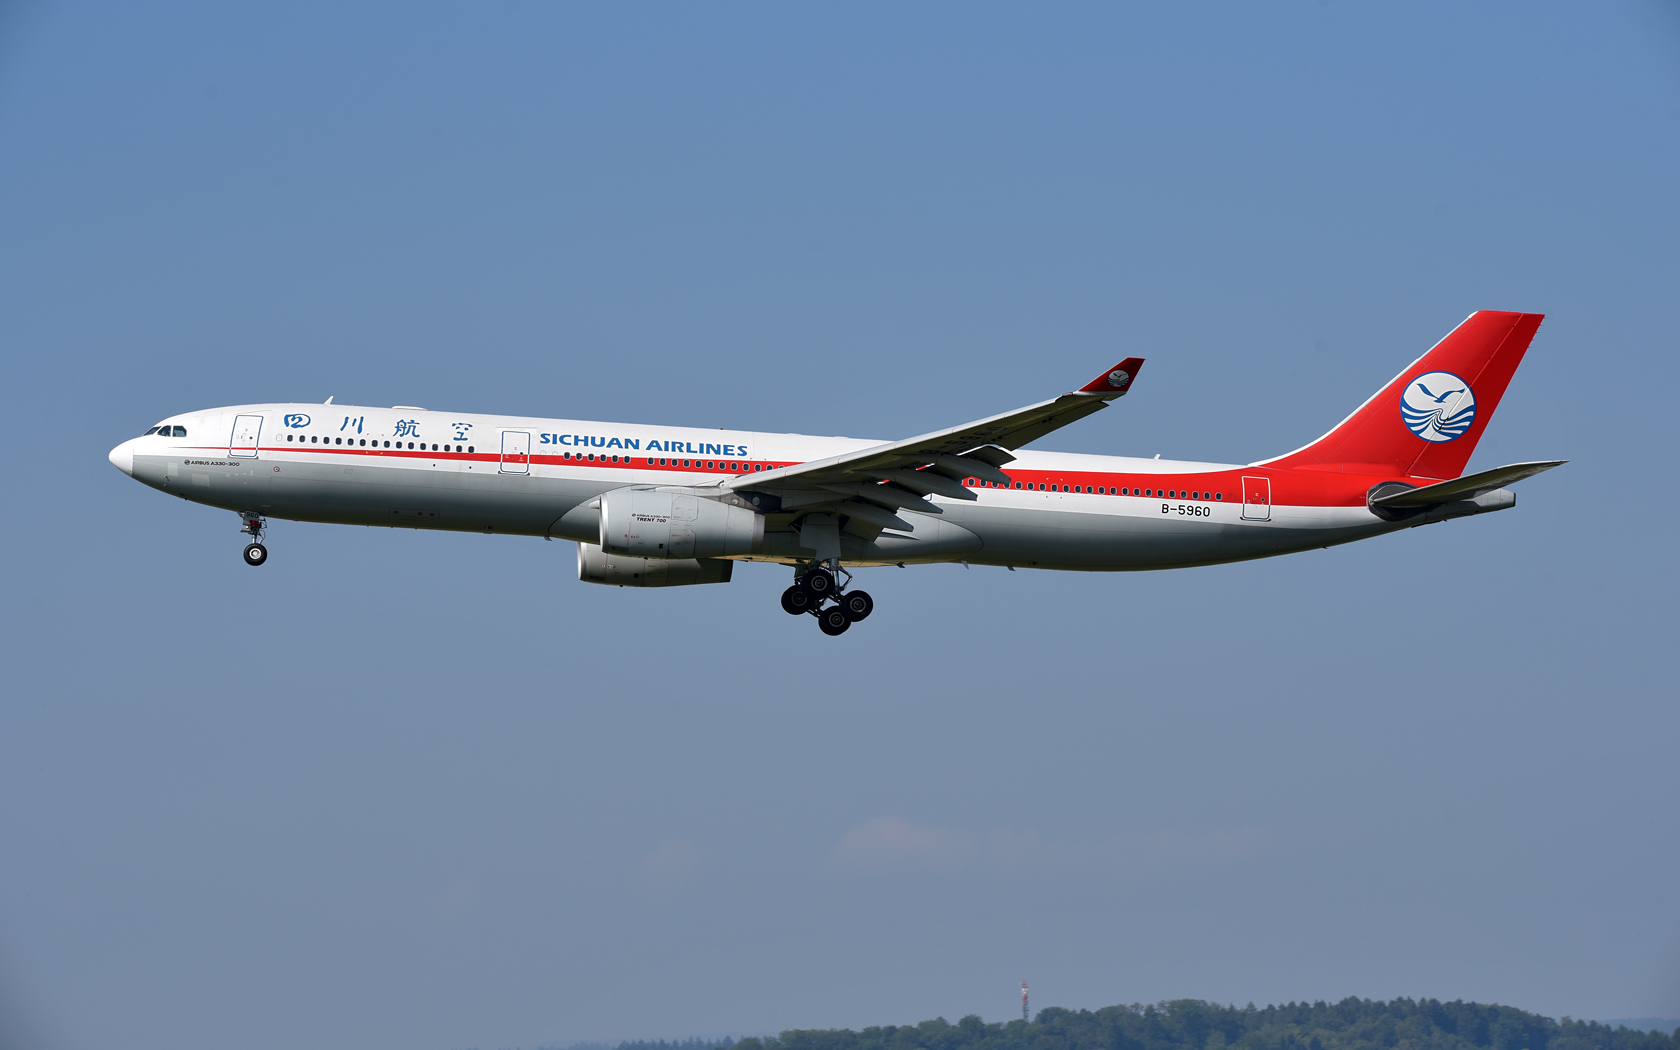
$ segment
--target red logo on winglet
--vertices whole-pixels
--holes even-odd
[[[1127,392],[1143,363],[1142,358],[1127,358],[1116,366],[1086,385],[1080,388],[1080,392],[1108,394],[1118,393],[1123,394]]]

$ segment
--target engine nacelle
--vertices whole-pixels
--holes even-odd
[[[764,533],[764,518],[751,509],[678,491],[635,488],[610,490],[600,497],[599,524],[599,547],[608,554],[653,559],[703,559],[752,554],[761,549]]]
[[[730,582],[734,561],[718,559],[647,559],[606,553],[598,545],[578,542],[578,572],[580,581],[608,585],[642,587],[675,586]]]

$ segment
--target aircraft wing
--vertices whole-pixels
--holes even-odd
[[[997,468],[1016,458],[1008,453],[1107,406],[1108,402],[1127,394],[1144,360],[1128,358],[1081,388],[1050,400],[954,427],[837,456],[730,479],[723,487],[741,489],[816,489],[835,494],[834,498],[859,497],[897,509],[904,507],[938,514],[937,506],[922,498],[930,494],[973,500],[977,496],[961,483],[968,476],[1007,483],[1008,478]],[[798,501],[801,505],[817,503],[817,499]]]
[[[1373,505],[1398,508],[1421,507],[1457,500],[1468,500],[1551,469],[1568,461],[1534,461],[1503,466],[1432,485],[1395,492],[1370,500]]]

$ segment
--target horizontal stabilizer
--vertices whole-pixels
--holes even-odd
[[[1460,500],[1468,500],[1538,474],[1567,462],[1562,460],[1520,463],[1495,468],[1437,484],[1393,492],[1371,499],[1371,505],[1400,509],[1420,507]]]

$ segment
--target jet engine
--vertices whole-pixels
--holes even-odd
[[[625,488],[608,491],[600,497],[599,524],[599,547],[608,554],[653,559],[706,559],[755,553],[763,546],[764,518],[749,507],[733,505],[683,492],[648,488]]]
[[[598,545],[578,542],[578,575],[581,581],[606,585],[641,587],[658,587],[730,582],[734,561],[720,559],[649,559],[605,553]]]

